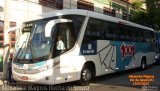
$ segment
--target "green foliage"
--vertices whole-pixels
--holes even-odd
[[[150,21],[147,20],[148,16],[146,11],[139,11],[135,12],[135,13],[132,18],[131,21],[142,25],[148,26],[148,22]]]
[[[141,10],[140,9],[143,4],[143,3],[138,0],[136,0],[136,1],[132,3],[132,5],[133,9],[137,10]]]
[[[151,27],[157,30],[160,30],[160,0],[146,0],[147,10],[149,19],[148,17],[149,21],[150,19],[150,24],[153,26]]]
[[[156,30],[160,30],[160,0],[146,0],[147,10],[148,11],[140,11],[139,6],[139,5],[141,5],[136,2],[133,3],[133,7],[136,11],[136,12],[133,16],[131,20],[133,22],[143,25],[154,28]]]

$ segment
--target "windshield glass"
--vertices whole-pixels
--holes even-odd
[[[46,21],[41,21],[43,22],[38,22],[35,24],[35,28],[33,29],[35,29],[31,35],[30,40],[28,44],[28,47],[27,52],[25,56],[25,59],[37,58],[42,57],[48,57],[49,53],[50,55],[50,50],[51,46],[50,39],[45,37],[44,32],[46,23],[48,22]]]
[[[84,18],[83,16],[69,15],[64,16],[44,19],[35,21],[33,21],[33,23],[26,26],[29,26],[29,28],[25,26],[23,30],[25,29],[25,31],[21,31],[26,33],[22,35],[28,36],[26,38],[27,40],[22,42],[21,46],[20,46],[19,50],[16,51],[16,55],[17,54],[14,60],[14,61],[22,63],[33,63],[41,61],[48,60],[49,58],[53,58],[60,55],[61,54],[68,51],[69,50],[74,46],[78,36],[81,26],[83,22]],[[51,36],[49,37],[45,37],[45,27],[48,22],[55,19],[65,19],[72,20],[72,22],[61,22],[54,25],[51,30]]]

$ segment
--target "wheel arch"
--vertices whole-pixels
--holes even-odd
[[[83,67],[86,66],[91,68],[93,73],[93,77],[97,76],[96,75],[96,67],[94,62],[92,61],[88,61],[84,63]]]
[[[147,66],[147,60],[146,56],[142,56],[141,62],[141,64],[143,60]]]

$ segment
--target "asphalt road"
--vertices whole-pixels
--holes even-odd
[[[160,64],[155,64],[150,66],[149,66],[143,71],[138,70],[140,69],[133,69],[126,71],[116,73],[102,76],[98,77],[95,79],[94,80],[90,86],[91,87],[90,90],[95,91],[101,90],[102,91],[106,91],[105,89],[109,88],[112,89],[107,91],[141,91],[147,89],[145,90],[154,91],[160,91]],[[144,81],[131,81],[131,77],[128,76],[137,76],[138,80],[146,80]],[[146,86],[148,87],[142,85],[142,84],[146,84],[148,85],[147,82],[149,83],[149,86]],[[134,82],[141,82],[138,84],[134,84]],[[147,75],[148,77],[148,78],[146,77]],[[140,77],[141,75],[141,79]],[[135,77],[134,79],[136,79]],[[144,77],[146,78],[143,78]]]
[[[42,90],[44,91],[48,90],[61,91],[160,91],[160,64],[153,65],[149,66],[148,66],[146,70],[142,71],[138,70],[139,69],[134,69],[126,71],[115,73],[107,75],[96,77],[89,86],[80,86],[76,85],[76,81],[75,83],[67,83],[59,85],[50,86],[44,85],[31,84],[31,83],[18,82],[17,84],[13,86],[9,85],[6,82],[4,85],[0,86],[0,91],[13,91],[11,90],[18,91],[31,90],[38,91]],[[147,86],[142,86],[142,84],[150,84]]]

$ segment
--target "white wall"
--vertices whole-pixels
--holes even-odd
[[[24,21],[29,19],[37,15],[51,11],[56,10],[54,9],[42,6],[38,4],[38,0],[29,0],[27,1],[23,0],[10,0],[10,21],[13,21],[17,22],[18,26],[19,25]],[[2,12],[0,12],[0,19],[3,20],[4,20],[4,15],[3,17],[4,13]],[[4,0],[0,0],[2,2],[4,2]],[[31,2],[27,2],[29,1],[30,1]]]
[[[50,8],[39,5],[38,2],[40,0],[29,0],[27,1],[23,0],[10,0],[10,7],[9,5],[10,9],[10,13],[9,11],[10,15],[10,21],[16,22],[17,26],[21,26],[22,22],[23,22],[34,17],[34,16],[47,12],[55,10],[55,9]],[[0,20],[4,20],[4,12],[0,12]],[[3,6],[4,8],[4,1],[6,0],[0,0],[0,2],[1,4],[0,5]],[[0,51],[0,54],[3,54],[3,49],[1,47]],[[1,2],[3,2],[3,5],[1,5],[2,4]],[[31,2],[27,2],[29,1],[30,1]]]

